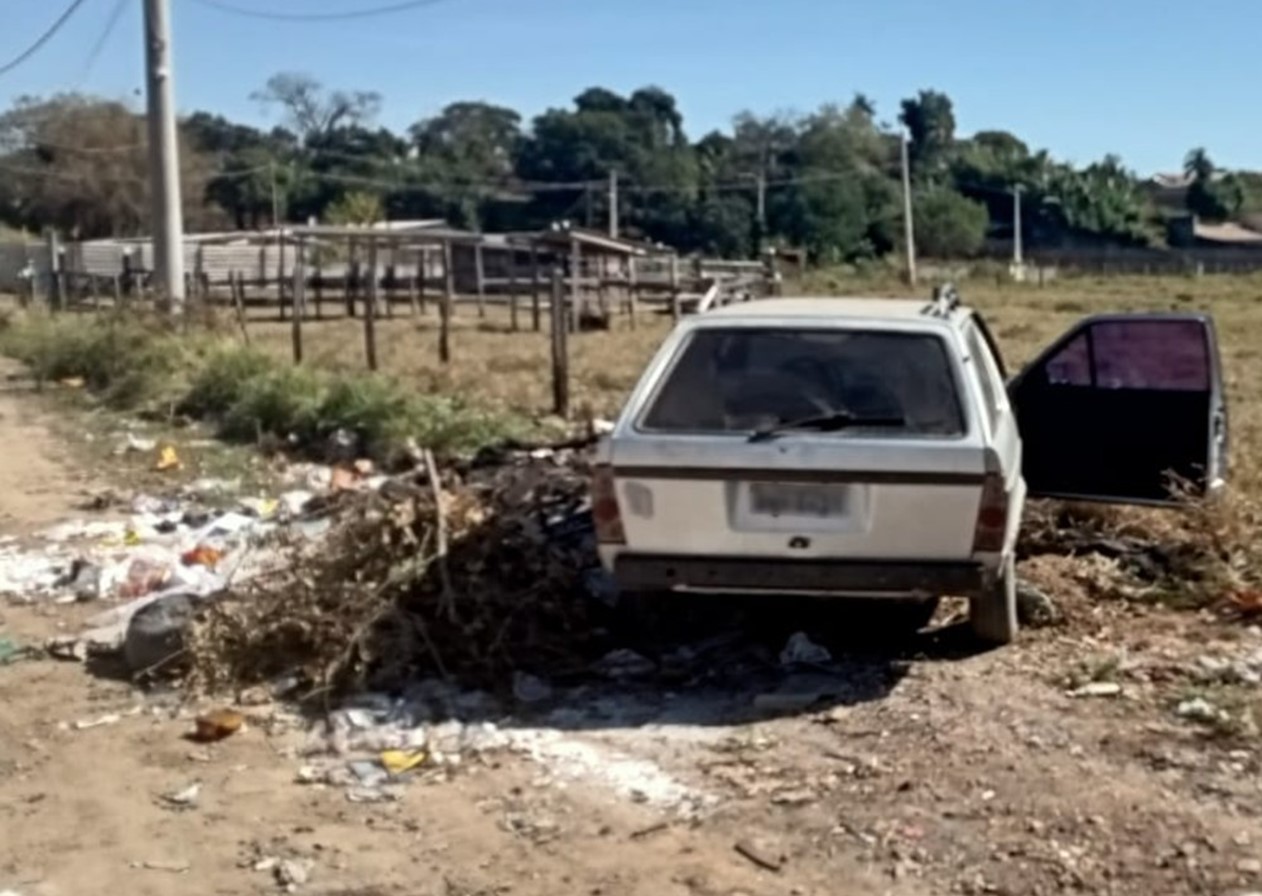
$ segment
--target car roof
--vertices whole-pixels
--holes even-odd
[[[704,318],[740,319],[787,318],[811,318],[840,316],[861,319],[880,320],[913,318],[939,320],[944,318],[926,316],[926,310],[932,303],[924,299],[905,299],[846,297],[777,297],[730,304],[706,312]],[[958,306],[951,311],[950,320],[961,320],[967,317],[969,309]]]

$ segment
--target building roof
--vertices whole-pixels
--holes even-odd
[[[1218,224],[1211,224],[1195,220],[1193,224],[1193,236],[1198,240],[1226,245],[1262,245],[1262,234],[1233,222],[1226,222]]]
[[[610,254],[642,257],[661,250],[647,243],[610,236],[599,231],[575,227],[560,227],[556,229],[544,230],[532,235],[532,239],[536,242],[556,246],[569,246],[576,241],[582,249],[593,250]]]

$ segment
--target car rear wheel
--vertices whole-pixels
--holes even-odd
[[[994,583],[987,592],[970,600],[969,621],[973,634],[978,640],[991,645],[1007,645],[1015,639],[1018,629],[1015,559],[1010,557],[1003,565]]]

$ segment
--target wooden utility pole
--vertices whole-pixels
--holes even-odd
[[[186,295],[183,252],[183,226],[177,130],[172,69],[169,0],[144,0],[144,27],[147,86],[147,117],[151,180],[152,226],[155,282],[161,302],[168,303],[172,312],[182,314]]]
[[[910,171],[909,148],[907,135],[905,131],[900,134],[903,192],[905,243],[908,285],[917,286],[916,257]]]

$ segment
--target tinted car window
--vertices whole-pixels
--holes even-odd
[[[677,357],[640,422],[642,429],[675,432],[740,432],[845,410],[859,417],[902,419],[902,425],[866,429],[861,426],[845,429],[845,435],[959,436],[966,430],[954,376],[944,341],[936,335],[852,330],[798,330],[783,328],[708,328],[694,332]]]

